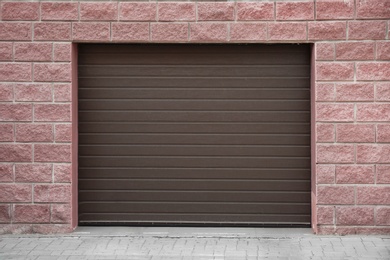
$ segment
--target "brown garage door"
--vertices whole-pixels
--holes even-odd
[[[310,198],[310,46],[306,45],[103,45],[80,44],[79,49],[79,219],[80,225],[97,223],[120,224],[142,223],[147,224],[198,224],[215,225],[246,224],[310,224]]]

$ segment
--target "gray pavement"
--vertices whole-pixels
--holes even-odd
[[[62,235],[0,235],[0,259],[32,259],[36,260],[51,259],[147,259],[247,259],[381,259],[390,260],[390,236],[321,236],[313,235],[310,229],[294,229],[246,228],[189,228],[127,227],[80,227],[74,233]]]

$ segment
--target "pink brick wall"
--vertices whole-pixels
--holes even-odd
[[[319,233],[356,234],[390,233],[390,43],[389,38],[390,0],[309,0],[305,1],[228,2],[157,2],[75,1],[51,2],[29,1],[1,1],[0,42],[0,233],[70,232],[77,222],[77,189],[76,154],[75,117],[74,107],[76,100],[72,87],[75,83],[77,61],[72,53],[72,42],[159,42],[186,43],[207,42],[230,43],[246,42],[257,43],[314,43],[313,72],[313,166],[313,230]]]

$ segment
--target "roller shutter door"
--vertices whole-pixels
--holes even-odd
[[[140,224],[229,225],[304,225],[311,223],[310,188],[310,45],[146,45],[116,45],[80,44],[79,49],[79,88],[78,92],[79,138],[79,224]]]

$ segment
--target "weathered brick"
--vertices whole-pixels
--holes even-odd
[[[153,2],[120,2],[120,7],[119,20],[124,21],[156,21],[157,17],[157,3]]]
[[[70,183],[71,181],[71,173],[72,171],[71,164],[55,164],[54,167],[54,182],[57,183]]]
[[[227,41],[228,35],[228,31],[227,24],[221,23],[194,23],[190,25],[191,32],[190,35],[190,41],[203,42],[223,41]]]
[[[316,83],[315,92],[316,90],[316,101],[334,101],[335,99],[335,88],[333,83]]]
[[[354,105],[352,104],[336,104],[318,103],[317,106],[317,113],[316,117],[318,121],[353,121],[354,119]]]
[[[335,166],[333,165],[321,165],[317,164],[316,169],[316,175],[317,179],[316,183],[319,184],[331,184],[335,183]]]
[[[266,40],[267,38],[267,24],[265,23],[233,23],[231,24],[230,25],[230,40],[233,41],[253,41]]]
[[[91,21],[91,20],[98,21],[104,21],[117,20],[118,18],[118,3],[116,2],[80,2],[80,20],[84,20]]]
[[[44,184],[40,185],[36,184],[34,188],[34,202],[70,202],[71,192],[71,186],[66,184]]]
[[[363,0],[356,0],[356,14],[357,18],[361,19],[365,19],[374,18],[374,19],[383,18],[388,19],[390,16],[390,2],[387,0],[369,0],[371,1]]]
[[[314,18],[314,3],[312,2],[276,2],[276,20],[313,20]]]
[[[31,81],[32,77],[31,64],[29,63],[0,63],[0,78],[4,81],[20,81],[18,82],[25,81]]]
[[[158,5],[158,20],[161,21],[195,21],[196,19],[196,8],[195,3],[171,2],[159,2]]]
[[[64,204],[53,204],[51,207],[51,222],[54,223],[70,223],[71,221],[71,209],[70,205]]]
[[[54,89],[54,101],[57,102],[66,102],[71,101],[71,92],[72,88],[71,84],[70,84],[64,83],[66,84],[54,84],[53,91]]]
[[[320,163],[353,163],[355,158],[354,147],[353,145],[349,145],[345,144],[346,145],[336,144],[318,144],[317,147],[317,162]]]
[[[339,42],[341,43],[336,43],[336,60],[373,60],[375,57],[375,46],[374,42]]]
[[[340,62],[336,63],[332,62],[317,62],[316,67],[317,72],[316,79],[319,80],[329,80],[333,81],[340,80],[353,80],[354,78],[354,63],[352,62]]]
[[[9,223],[11,222],[10,205],[6,205],[2,204],[1,206],[0,204],[0,223]]]
[[[0,182],[12,182],[14,181],[13,164],[9,164],[1,163],[0,166]]]
[[[235,3],[223,2],[200,2],[198,3],[197,4],[197,9],[198,21],[230,21],[234,20],[234,9]]]
[[[337,138],[336,141],[339,142],[353,142],[351,143],[360,142],[375,142],[375,125],[367,124],[337,124],[336,130],[337,134]]]
[[[30,104],[0,104],[0,120],[3,121],[32,121],[32,105]]]
[[[48,43],[15,43],[15,61],[51,61],[52,59],[52,44]]]
[[[356,113],[357,121],[389,121],[390,119],[390,104],[377,104],[373,103],[369,104],[370,103],[366,104],[357,104],[357,111]]]
[[[332,205],[337,204],[354,204],[355,199],[354,196],[354,187],[346,186],[319,186],[317,189],[317,202],[319,205],[328,204]]]
[[[186,23],[161,23],[157,24],[151,24],[151,40],[157,42],[177,42],[188,41],[188,24]]]
[[[78,3],[62,2],[42,2],[41,5],[41,19],[44,20],[52,20],[71,21],[78,20],[78,9],[79,5]]]
[[[0,61],[12,61],[13,57],[13,43],[11,42],[0,42]]]
[[[390,101],[390,83],[388,82],[380,82],[376,83],[376,95],[375,99],[378,101]]]
[[[359,187],[358,185],[357,190],[357,204],[368,205],[389,205],[390,203],[390,187],[388,186],[367,186]]]
[[[386,21],[352,21],[348,22],[348,39],[351,40],[378,40],[385,39],[386,37],[386,27],[387,29]]]
[[[376,217],[376,225],[389,226],[390,226],[390,207],[379,207],[377,208]]]
[[[32,200],[32,188],[31,184],[0,184],[0,190],[3,192],[0,192],[0,200],[2,203],[13,202],[31,202]]]
[[[54,43],[54,61],[71,61],[71,43]]]
[[[37,81],[47,82],[60,81],[71,81],[71,67],[69,63],[60,64],[56,63],[37,63],[35,64],[34,65],[34,80]]]
[[[336,84],[336,100],[339,101],[374,101],[374,84],[370,83],[345,83],[343,84]]]
[[[8,101],[13,101],[13,84],[11,83],[0,83],[0,100],[1,102]]]
[[[346,22],[341,22],[335,21],[337,22],[309,22],[308,25],[308,39],[311,40],[345,40],[346,38]]]
[[[390,124],[378,124],[377,127],[377,142],[381,142],[385,143],[389,142],[390,144]]]
[[[374,177],[375,179],[374,170],[374,166],[366,165],[339,165],[337,166],[336,167],[336,183],[341,184],[372,184],[375,182]]]
[[[14,88],[14,95],[15,101],[30,101],[39,102],[48,101],[52,101],[52,91],[51,84],[28,83],[26,84],[16,84]]]
[[[71,23],[69,22],[43,22],[39,23],[35,23],[34,26],[34,40],[39,41],[63,41],[70,40],[71,38]]]
[[[335,58],[335,48],[334,43],[317,43],[315,44],[316,52],[316,60],[334,60]]]
[[[390,63],[383,62],[379,63],[373,62],[358,62],[357,65],[357,79],[360,80],[390,80]]]
[[[247,21],[266,20],[273,20],[274,18],[274,5],[273,3],[265,2],[238,2],[236,3],[237,15],[236,13],[237,20]]]
[[[15,129],[15,134],[17,143],[18,142],[52,142],[53,140],[53,126],[50,124],[37,124],[33,123],[35,124],[16,124]]]
[[[376,56],[377,60],[390,60],[390,41],[385,41],[387,42],[377,42],[376,45]]]
[[[321,206],[317,207],[317,224],[321,225],[322,224],[334,224],[334,207],[330,206]]]
[[[108,41],[110,38],[110,23],[73,23],[73,40],[82,41]]]
[[[38,104],[34,106],[34,119],[37,121],[60,121],[69,122],[71,118],[71,108],[69,104]]]
[[[51,182],[52,180],[52,165],[50,164],[16,164],[15,167],[15,181],[18,182],[32,182],[30,183],[39,182]]]
[[[35,144],[34,147],[34,161],[37,162],[70,162],[71,160],[71,146],[67,144]]]
[[[335,128],[333,124],[316,124],[316,136],[317,142],[334,142],[335,140]]]
[[[5,2],[1,3],[1,16],[2,20],[13,20],[17,21],[28,20],[39,20],[39,3],[37,2]]]
[[[360,163],[388,163],[390,160],[390,144],[358,144],[357,147],[357,162]]]
[[[390,184],[390,165],[377,165],[376,167],[377,183],[380,184]]]
[[[0,161],[11,162],[31,162],[32,160],[32,145],[28,144],[0,144]]]
[[[0,142],[12,142],[14,138],[14,128],[13,124],[0,124]]]
[[[112,23],[112,40],[115,41],[149,41],[149,24],[147,23]]]
[[[72,136],[72,125],[70,124],[57,124],[59,125],[55,125],[55,141],[58,142],[71,142]]]
[[[333,1],[327,0],[317,0],[316,5],[316,16],[317,20],[326,20],[353,19],[354,17],[354,4],[355,6],[354,0]]]
[[[307,27],[305,22],[291,22],[287,23],[269,23],[268,26],[268,30],[269,40],[282,41],[294,40],[299,41],[308,39],[307,38]]]
[[[19,40],[23,40],[30,41],[32,38],[32,27],[31,23],[19,22],[18,23],[14,22],[1,22],[0,25],[0,39],[4,41],[9,40],[15,41]]]
[[[374,208],[372,207],[336,207],[336,223],[339,225],[374,225]]]
[[[13,222],[16,223],[49,223],[50,221],[50,205],[14,205],[13,218]]]

